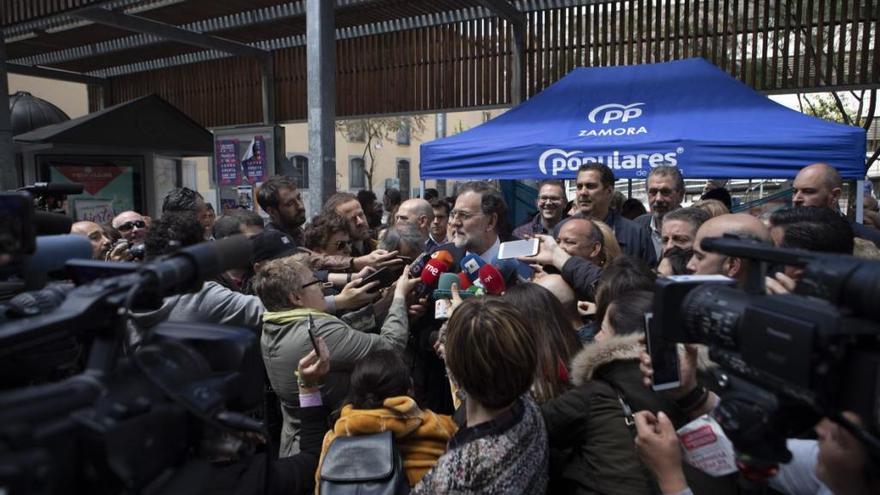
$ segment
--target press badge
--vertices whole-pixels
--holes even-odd
[[[677,432],[684,454],[684,460],[690,465],[712,476],[719,477],[738,471],[734,449],[732,443],[725,434],[719,424],[710,415],[703,415],[680,428]]]

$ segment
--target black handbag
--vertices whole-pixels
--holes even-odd
[[[337,437],[332,441],[324,458],[320,473],[320,485],[320,495],[404,495],[409,493],[410,489],[407,477],[404,471],[401,457],[395,445],[392,432],[387,431],[376,434],[347,437]]]

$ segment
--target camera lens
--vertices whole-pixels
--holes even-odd
[[[705,342],[718,345],[728,349],[737,349],[737,330],[739,322],[749,302],[749,295],[743,292],[727,286],[715,284],[705,284],[690,291],[683,301],[682,309],[684,329],[691,342]]]

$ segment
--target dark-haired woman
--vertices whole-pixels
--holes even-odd
[[[379,350],[371,353],[357,363],[351,375],[349,396],[333,429],[325,435],[321,456],[321,464],[332,441],[338,436],[356,436],[390,431],[394,433],[395,443],[403,459],[403,463],[410,485],[415,485],[436,463],[438,459],[446,450],[447,444],[457,428],[451,417],[420,409],[413,398],[409,370],[397,353],[386,350]]]
[[[678,428],[688,421],[686,413],[671,400],[656,393],[643,385],[639,364],[641,355],[645,348],[642,340],[644,333],[644,315],[652,307],[653,293],[649,291],[631,291],[616,296],[609,304],[593,343],[585,346],[572,361],[572,381],[575,388],[541,406],[553,450],[570,450],[562,465],[554,466],[552,485],[557,492],[576,494],[609,494],[632,495],[656,493],[656,484],[646,467],[640,461],[634,447],[634,430],[630,411],[664,411]],[[708,476],[701,476],[692,469],[685,472],[691,485],[705,488]],[[725,493],[726,483],[720,477],[718,482],[711,485],[713,495]]]

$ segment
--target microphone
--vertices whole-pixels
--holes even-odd
[[[425,293],[436,286],[441,274],[448,271],[449,267],[441,261],[436,259],[431,259],[425,266],[420,276],[422,282],[425,286]]]
[[[489,264],[484,264],[479,270],[479,280],[488,295],[501,295],[506,289],[506,287],[502,273],[495,267]]]
[[[472,253],[462,258],[460,263],[461,271],[465,273],[472,284],[479,277],[478,273],[481,267],[486,264],[483,259]]]
[[[74,183],[46,182],[35,182],[34,184],[20,188],[19,191],[26,191],[35,196],[52,195],[56,196],[61,195],[73,195],[82,194],[84,188],[83,184]]]
[[[449,267],[454,266],[454,256],[449,251],[445,250],[440,250],[435,252],[431,255],[431,259],[435,259],[443,262]]]
[[[430,258],[427,253],[422,253],[416,258],[410,268],[410,277],[415,278],[420,277],[421,274],[425,266]]]
[[[460,272],[457,274],[459,279],[458,283],[461,290],[468,290],[472,285],[472,283],[465,272]]]
[[[201,287],[202,281],[230,269],[237,268],[245,268],[251,265],[253,257],[253,246],[251,240],[241,233],[212,242],[203,242],[178,250],[167,258],[144,265],[143,271],[149,274],[154,279],[156,292],[162,296],[195,291]]]
[[[21,274],[25,282],[26,291],[42,288],[53,274],[62,273],[65,268],[65,263],[71,259],[90,259],[92,254],[91,244],[87,237],[74,234],[64,234],[66,235],[40,236],[36,237],[36,249],[34,253],[25,257],[22,264]]]
[[[438,284],[437,289],[433,292],[432,297],[433,300],[444,299],[450,299],[452,296],[451,289],[451,285],[460,283],[458,274],[446,272],[445,273],[441,273]]]

